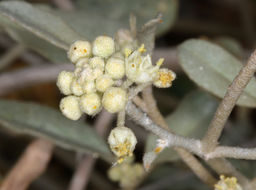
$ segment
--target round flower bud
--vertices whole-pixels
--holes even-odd
[[[78,60],[76,64],[76,67],[85,67],[83,66],[88,65],[89,61],[89,58],[82,58]]]
[[[106,58],[113,54],[115,50],[115,45],[114,41],[111,37],[105,36],[100,36],[96,38],[93,43],[93,50],[92,50],[94,55],[97,56],[101,57]]]
[[[89,93],[91,94],[86,94],[81,97],[80,100],[80,107],[82,111],[89,115],[94,115],[98,113],[101,109],[101,100],[99,95],[95,93]]]
[[[124,60],[124,56],[121,52],[117,52],[110,57],[115,58],[119,59]]]
[[[73,79],[72,83],[71,84],[71,90],[72,94],[76,95],[77,96],[82,96],[80,95],[84,94],[84,92],[82,86],[78,83],[76,79]]]
[[[116,127],[111,131],[109,136],[108,138],[108,142],[113,153],[118,157],[132,156],[132,154],[135,148],[136,143],[137,145],[137,140],[132,130],[126,127]]]
[[[156,79],[154,81],[154,86],[158,87],[159,88],[166,88],[171,87],[172,83],[172,81],[176,78],[176,74],[172,71],[168,69],[164,68],[160,69],[158,70],[160,71],[158,71]]]
[[[60,103],[60,110],[62,111],[63,115],[64,115],[68,118],[72,120],[77,120],[81,117],[82,113],[79,106],[79,98],[75,96],[68,96],[64,98],[63,98]]]
[[[75,75],[71,72],[65,71],[61,71],[63,72],[59,73],[57,81],[57,85],[61,92],[65,95],[70,95],[72,93],[70,87],[71,89],[71,84],[73,80],[74,76]]]
[[[77,67],[74,72],[75,77],[76,77],[78,82],[81,84],[82,84],[86,81],[91,81],[95,80],[95,75],[94,70],[90,67],[91,66],[87,64],[82,67]]]
[[[114,83],[113,79],[109,76],[107,75],[104,75],[100,76],[98,79],[97,77],[96,84],[96,89],[101,92],[105,92],[106,90],[107,89],[113,85]]]
[[[105,64],[104,59],[103,59],[100,57],[94,57],[90,59],[89,62],[90,66],[93,68],[98,68],[102,69],[103,72],[104,70]]]
[[[103,70],[100,68],[94,68],[93,71],[94,79],[96,79],[101,76],[103,75]]]
[[[124,61],[120,59],[114,58],[111,57],[107,62],[105,68],[105,72],[114,79],[121,79],[125,74],[125,66]]]
[[[94,81],[86,81],[83,85],[83,89],[85,93],[89,94],[90,93],[96,92],[95,83]]]
[[[126,91],[121,88],[115,87],[109,87],[105,92],[103,96],[102,103],[105,109],[111,113],[115,113],[120,111],[125,108],[127,98],[127,94]]]
[[[91,46],[90,42],[86,41],[77,41],[75,42],[71,45],[69,50],[68,53],[68,58],[74,63],[75,63],[79,60],[77,59],[88,57],[92,56],[91,55]]]

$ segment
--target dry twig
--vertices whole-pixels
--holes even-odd
[[[0,187],[1,190],[25,190],[30,184],[32,182],[44,172],[51,158],[52,152],[54,147],[52,143],[48,141],[41,139],[36,139],[38,140],[34,140],[31,144],[29,144],[24,153],[23,153],[21,157],[5,178],[2,183]]]

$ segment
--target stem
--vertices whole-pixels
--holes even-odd
[[[16,46],[12,47],[8,50],[7,49],[7,53],[3,55],[0,59],[0,70],[1,70],[7,66],[16,59],[23,53],[24,53],[26,49],[25,48],[23,45],[14,45]]]
[[[73,11],[75,9],[73,4],[71,0],[55,0],[53,1],[57,7],[63,10],[68,11]]]
[[[161,138],[166,140],[168,141],[170,146],[174,146],[181,147],[185,148],[197,154],[202,156],[201,151],[201,145],[200,141],[193,139],[187,138],[177,135],[175,135],[160,127],[153,122],[150,118],[134,105],[130,102],[128,102],[126,108],[127,113],[132,119],[145,128],[145,129],[150,131],[155,134]]]
[[[181,158],[196,175],[204,182],[209,185],[211,185],[215,184],[216,180],[211,174],[192,154],[184,149],[176,147],[174,149],[178,154]],[[158,108],[152,92],[152,87],[147,87],[143,92],[143,97],[147,104],[149,112],[148,112],[152,119],[158,124],[165,129],[169,131],[171,131],[164,118],[160,112]]]
[[[31,144],[30,143],[18,161],[5,178],[1,184],[0,189],[5,190],[23,190],[27,189],[31,182],[32,182],[42,174],[45,170],[51,158],[53,150],[53,144],[48,141],[40,139],[36,139],[38,140],[34,140]]]
[[[90,155],[86,156],[79,162],[71,180],[69,188],[69,190],[82,190],[86,189],[90,176],[91,173],[94,167],[96,160],[97,159]],[[108,127],[106,126],[109,126],[113,119],[113,115],[106,111],[104,109],[98,117],[95,123],[95,129],[100,136],[105,136],[105,132],[106,132]]]
[[[43,65],[32,67],[21,69],[17,71],[14,71],[6,72],[0,75],[0,95],[3,95],[18,89],[26,87],[32,85],[45,82],[54,81],[57,79],[58,73],[62,71],[63,70],[71,70],[74,66],[71,64],[61,64],[57,65]]]
[[[214,151],[210,153],[209,152],[206,156],[205,155],[206,159],[218,158],[225,157],[239,159],[256,160],[256,148],[247,148],[235,147],[221,146],[217,146]]]
[[[241,69],[239,73],[233,81],[226,93],[215,114],[213,119],[210,124],[208,130],[205,135],[202,141],[203,145],[203,151],[208,152],[210,152],[214,150],[218,143],[218,140],[221,134],[225,124],[230,114],[243,90],[249,82],[250,80],[253,76],[256,70],[256,51],[254,51],[248,61],[246,65]]]

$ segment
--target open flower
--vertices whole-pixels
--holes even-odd
[[[125,63],[126,69],[126,75],[128,79],[136,83],[145,83],[153,81],[157,76],[157,73],[162,63],[158,61],[156,65],[154,66],[152,65],[152,61],[150,56],[149,54],[145,56],[141,55],[147,50],[145,50],[143,44],[139,49],[133,52],[129,55],[129,51],[126,55]]]
[[[216,185],[215,183],[215,190],[242,190],[242,187],[237,183],[237,179],[234,177],[225,177],[223,174],[222,176],[221,174],[220,179]]]
[[[135,148],[136,143],[137,145],[137,140],[134,134],[131,129],[128,128],[123,126],[124,127],[117,127],[112,130],[108,138],[108,142],[112,151],[117,157],[122,158],[128,156],[132,156],[132,154]]]

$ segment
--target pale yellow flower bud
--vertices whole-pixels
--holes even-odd
[[[71,45],[69,50],[68,52],[68,56],[71,61],[71,62],[75,63],[81,58],[90,57],[91,55],[91,46],[90,42],[86,41],[77,41],[75,42]]]
[[[74,76],[75,75],[71,72],[65,71],[61,71],[63,72],[59,73],[57,81],[57,85],[60,91],[65,95],[70,95],[72,93],[70,87],[71,89],[71,84],[73,80]]]
[[[114,79],[120,79],[124,77],[125,73],[125,67],[124,60],[116,58],[112,58],[112,56],[107,62],[105,68],[105,72]]]
[[[89,93],[91,94],[86,94],[81,97],[80,100],[80,107],[82,111],[89,115],[94,115],[98,113],[101,109],[101,101],[100,96],[96,93]]]
[[[99,57],[94,57],[90,59],[89,62],[90,66],[93,68],[99,68],[103,71],[104,71],[105,63],[103,58]]]
[[[176,78],[176,74],[172,71],[166,68],[161,68],[163,69],[159,69],[156,79],[154,81],[154,85],[159,88],[166,88],[171,87],[172,83],[172,81]]]
[[[81,117],[82,113],[79,106],[79,98],[75,96],[68,96],[64,98],[63,98],[60,103],[60,110],[62,111],[63,115],[64,115],[68,118],[72,120],[77,120]]]
[[[126,91],[120,88],[116,87],[109,87],[105,92],[103,96],[102,103],[105,109],[111,113],[115,113],[120,111],[124,109],[126,104],[127,96],[127,95]]]
[[[93,43],[93,50],[92,50],[94,55],[97,56],[101,57],[106,58],[113,54],[115,50],[115,45],[114,41],[111,37],[105,36],[100,36],[98,37],[97,37]]]
[[[103,75],[103,70],[102,69],[97,67],[98,68],[94,68],[93,71],[94,79],[96,79],[101,76]]]
[[[96,92],[96,88],[95,83],[94,81],[86,81],[83,85],[83,89],[85,93],[89,94],[90,93]]]
[[[71,90],[72,94],[76,95],[77,96],[82,96],[80,95],[84,94],[84,92],[82,86],[78,83],[76,79],[73,79],[72,83],[71,84]]]
[[[113,79],[109,76],[107,75],[103,75],[99,77],[98,77],[96,81],[96,89],[101,92],[105,92],[108,88],[112,86],[114,83]]]
[[[134,150],[137,143],[137,140],[132,130],[126,127],[117,127],[113,129],[112,130],[108,138],[108,142],[113,153],[118,157],[123,157],[130,156],[132,155]]]
[[[89,58],[82,58],[78,60],[76,64],[76,67],[85,67],[83,66],[88,65],[89,61]]]

